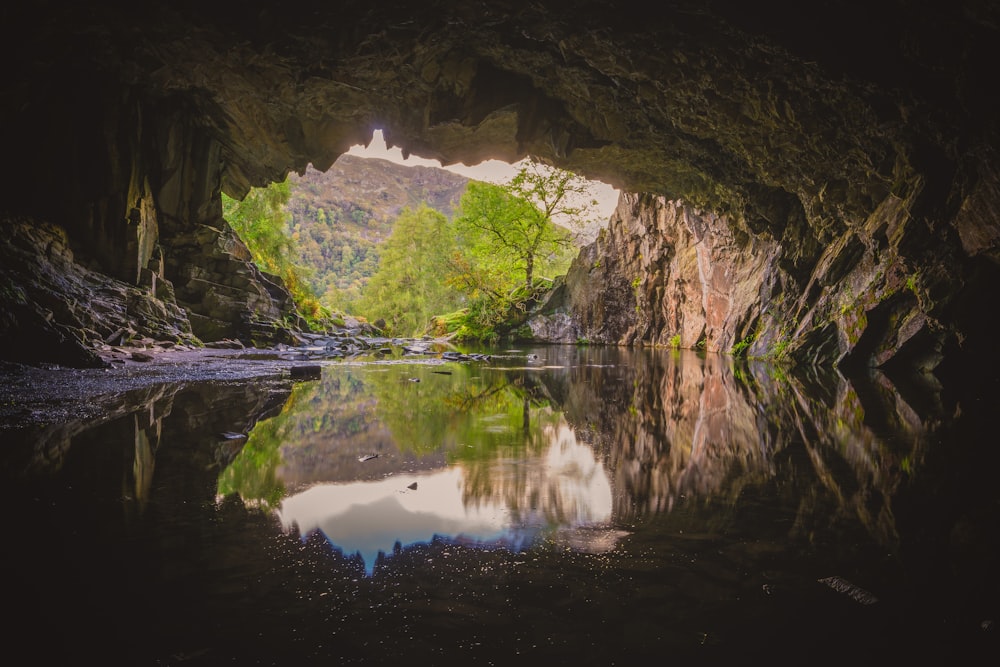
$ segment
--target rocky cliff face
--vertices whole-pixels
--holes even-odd
[[[950,297],[983,279],[974,267],[967,267],[945,252],[933,260],[905,242],[921,232],[907,233],[913,204],[890,196],[858,229],[845,229],[820,250],[816,260],[805,263],[792,236],[802,232],[791,227],[781,239],[752,234],[736,221],[660,197],[623,195],[607,230],[579,255],[565,280],[528,321],[535,340],[678,347],[800,361],[827,366],[898,365],[929,371],[939,366],[948,340],[973,344],[976,313]],[[810,267],[807,273],[794,270],[798,264]]]
[[[998,104],[992,65],[1000,49],[1000,16],[994,2],[967,0],[946,5],[882,3],[859,15],[850,3],[824,2],[807,15],[794,3],[673,2],[656,9],[594,0],[528,4],[450,2],[233,3],[155,2],[123,5],[56,1],[4,7],[0,22],[0,59],[13,65],[0,87],[0,141],[12,170],[0,185],[5,220],[41,220],[61,228],[80,266],[150,292],[154,274],[165,307],[179,306],[196,336],[281,339],[285,321],[295,320],[280,286],[253,271],[221,218],[220,191],[236,196],[311,166],[323,171],[353,144],[366,142],[381,127],[390,145],[447,163],[492,157],[513,161],[529,155],[634,193],[623,200],[616,228],[580,258],[564,315],[585,339],[662,345],[674,339],[723,351],[738,343],[798,360],[936,368],[950,359],[979,357],[993,349],[982,299],[1000,285],[1000,183],[997,170]],[[31,338],[31,326],[7,316],[5,337]],[[601,279],[584,288],[583,271]]]
[[[51,362],[75,366],[98,366],[102,364],[95,350],[98,346],[140,342],[144,340],[196,344],[186,312],[177,305],[170,282],[158,280],[158,274],[147,268],[137,284],[118,280],[88,269],[77,262],[64,230],[46,222],[28,219],[9,219],[4,221],[5,240],[0,266],[0,345],[9,359],[25,362]]]

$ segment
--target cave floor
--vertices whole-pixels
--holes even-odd
[[[272,350],[199,348],[156,349],[116,347],[99,353],[108,364],[108,368],[78,369],[49,364],[35,365],[0,362],[0,432],[77,420],[89,420],[101,415],[105,398],[164,384],[210,381],[223,382],[255,379],[291,382],[291,370],[296,367],[314,365],[306,361],[291,359]]]

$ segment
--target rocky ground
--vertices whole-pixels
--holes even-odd
[[[182,348],[152,352],[146,349],[129,350],[118,348],[101,355],[110,363],[106,369],[78,369],[52,365],[34,365],[0,362],[0,431],[74,420],[86,420],[100,416],[109,397],[161,383],[190,382],[205,380],[221,381],[289,376],[289,367],[295,363],[280,359],[246,360],[247,351],[234,349]]]
[[[453,361],[477,360],[478,355],[465,355],[450,349],[447,341],[436,339],[369,339],[346,345],[343,337],[332,340],[316,337],[308,344],[298,347],[281,346],[270,349],[248,348],[238,344],[201,347],[152,345],[139,347],[108,346],[98,353],[106,363],[106,368],[80,369],[48,364],[27,364],[0,362],[0,431],[99,417],[109,397],[163,383],[188,383],[204,381],[226,382],[253,379],[290,382],[318,377],[323,363],[377,361],[384,363],[394,361],[439,363],[442,359]]]

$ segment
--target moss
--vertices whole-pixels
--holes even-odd
[[[529,325],[525,323],[521,325],[513,331],[511,335],[515,340],[530,341],[534,339],[534,333]]]
[[[741,357],[746,356],[748,349],[753,342],[756,336],[755,333],[747,336],[742,340],[735,343],[730,350],[730,353],[734,356]]]
[[[772,348],[770,354],[766,356],[776,359],[783,359],[787,354],[788,348],[791,342],[791,338],[782,338],[777,340]]]

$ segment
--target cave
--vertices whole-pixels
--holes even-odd
[[[324,171],[353,144],[367,144],[378,127],[391,147],[448,164],[532,158],[614,185],[623,193],[608,234],[586,250],[532,324],[538,340],[580,339],[614,345],[662,345],[677,336],[683,345],[725,353],[738,345],[761,357],[780,349],[792,363],[944,373],[989,368],[997,358],[986,311],[998,285],[1000,176],[996,156],[998,106],[994,77],[1000,10],[991,2],[928,3],[884,2],[859,9],[841,1],[811,5],[807,14],[794,3],[669,2],[652,9],[638,3],[584,2],[498,3],[230,2],[73,3],[57,1],[8,5],[3,11],[2,131],[6,171],[0,187],[4,233],[0,353],[4,358],[85,366],[99,363],[93,350],[122,334],[200,343],[228,339],[267,346],[294,334],[295,309],[279,279],[259,272],[221,215],[221,193],[236,197],[311,166]],[[692,257],[697,274],[669,264],[678,257]]]
[[[997,361],[990,303],[1000,287],[1000,99],[994,69],[1000,47],[1000,4],[989,0],[844,2],[673,0],[657,4],[604,0],[538,2],[174,0],[136,2],[7,2],[0,11],[0,132],[6,169],[0,183],[0,421],[8,525],[9,635],[37,656],[148,664],[329,664],[333,660],[514,664],[557,660],[588,664],[674,660],[715,664],[744,660],[784,664],[979,660],[997,649]],[[222,214],[222,201],[313,168],[322,171],[377,130],[404,153],[452,164],[532,158],[620,189],[616,211],[520,329],[543,353],[512,373],[512,385],[564,408],[592,462],[604,457],[617,487],[613,538],[628,548],[587,555],[548,543],[540,560],[437,541],[393,554],[404,575],[387,577],[377,596],[354,562],[318,536],[274,535],[273,516],[217,484],[254,432],[274,441],[258,477],[273,483],[287,433],[266,420],[312,401],[324,370],[311,361],[262,376],[241,359],[200,385],[191,363],[154,378],[140,357],[110,368],[103,351],[126,343],[261,348],[297,345],[304,325],[281,278],[261,272]],[[331,469],[389,479],[412,462],[390,447],[361,457],[323,424],[378,424],[350,407],[336,377],[335,390],[303,417],[286,465],[306,487]],[[459,409],[402,392],[450,377],[429,367],[388,382],[407,444],[417,441],[422,411]],[[33,404],[33,384],[67,388]],[[108,393],[74,394],[94,378]],[[429,468],[453,455],[435,448]],[[528,393],[519,406],[528,431]]]

